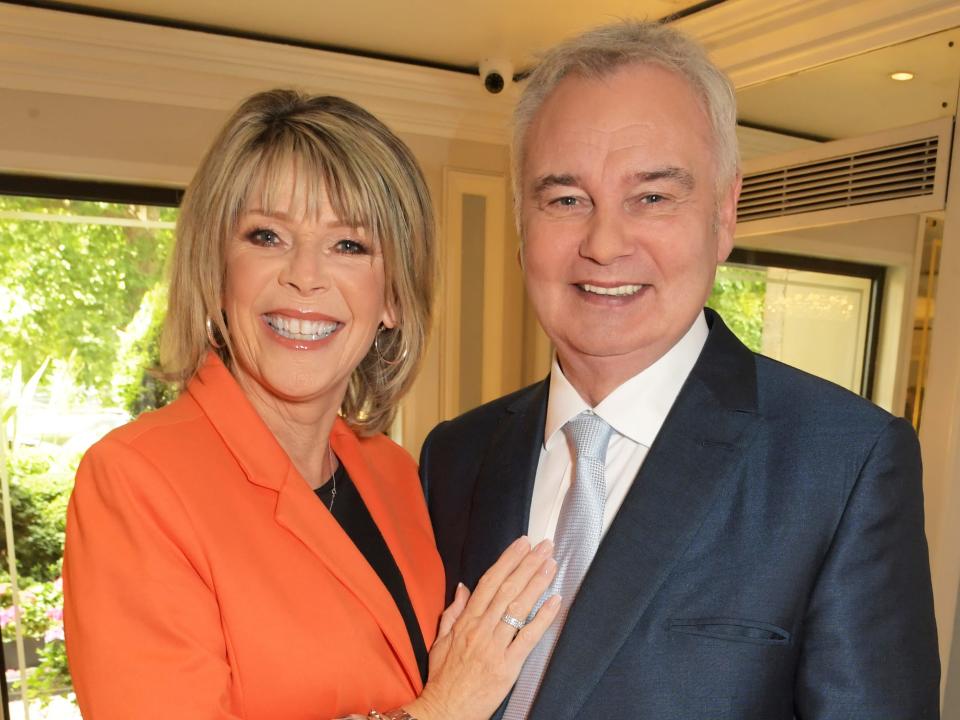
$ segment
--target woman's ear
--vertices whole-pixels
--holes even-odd
[[[382,325],[388,329],[392,329],[396,327],[397,323],[397,313],[395,308],[396,306],[395,301],[388,299],[385,305],[383,314],[381,320]]]

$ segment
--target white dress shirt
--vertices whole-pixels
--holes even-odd
[[[603,524],[605,534],[619,509],[668,413],[701,352],[708,334],[708,326],[701,312],[687,333],[666,353],[653,364],[619,386],[592,410],[615,429],[609,441],[605,467],[607,494]],[[563,500],[570,485],[571,471],[575,461],[573,449],[561,429],[567,422],[589,407],[566,378],[555,357],[552,366],[543,445],[541,449],[532,497],[528,533],[532,544],[554,536]]]

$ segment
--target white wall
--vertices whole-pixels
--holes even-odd
[[[926,393],[921,420],[920,436],[924,462],[927,535],[930,546],[936,609],[942,660],[945,692],[958,702],[944,708],[944,720],[960,720],[960,669],[949,660],[960,653],[954,641],[960,639],[960,605],[957,598],[960,585],[960,184],[955,177],[960,164],[960,127],[954,133],[952,164],[955,176],[948,191],[945,215],[943,244]]]

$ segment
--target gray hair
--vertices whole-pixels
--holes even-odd
[[[518,227],[520,231],[520,209],[522,194],[521,178],[529,127],[541,106],[564,78],[571,74],[590,79],[599,79],[628,64],[655,64],[686,78],[703,103],[713,129],[718,188],[733,180],[739,169],[739,153],[736,132],[736,100],[733,86],[725,74],[710,60],[702,46],[685,34],[662,23],[632,20],[623,21],[598,27],[564,41],[546,52],[527,80],[514,112],[512,152],[513,191]]]

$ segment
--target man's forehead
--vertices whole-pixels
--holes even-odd
[[[657,123],[648,121],[633,120],[602,126],[598,123],[581,122],[573,118],[566,119],[559,115],[550,124],[535,128],[530,137],[532,147],[546,145],[548,150],[550,145],[582,147],[604,152],[630,148],[639,145],[650,143],[651,133],[657,129]]]
[[[673,179],[684,180],[683,185],[690,185],[689,178],[703,174],[702,159],[712,157],[712,136],[707,118],[699,114],[699,101],[685,92],[664,95],[662,103],[655,97],[636,93],[631,96],[618,91],[638,90],[631,85],[632,78],[621,77],[621,85],[607,84],[603,80],[579,81],[606,87],[598,96],[580,95],[581,86],[571,85],[564,94],[548,99],[529,129],[522,169],[526,187],[539,184],[547,176],[600,177],[620,183],[631,181],[630,175],[655,172],[668,167],[683,168],[687,176],[673,175]]]
[[[547,175],[576,175],[581,172],[592,171],[599,166],[619,174],[641,173],[668,166],[677,166],[683,164],[682,159],[669,147],[670,143],[658,142],[658,136],[647,123],[630,123],[606,129],[591,127],[561,127],[561,131],[546,133],[531,139],[524,169],[533,177],[541,177]]]
[[[625,65],[601,77],[588,77],[578,74],[567,76],[550,92],[534,115],[527,131],[526,143],[531,146],[544,138],[587,144],[603,147],[630,140],[651,132],[690,131],[694,132],[709,130],[709,120],[699,95],[686,78],[676,72],[651,63]]]

